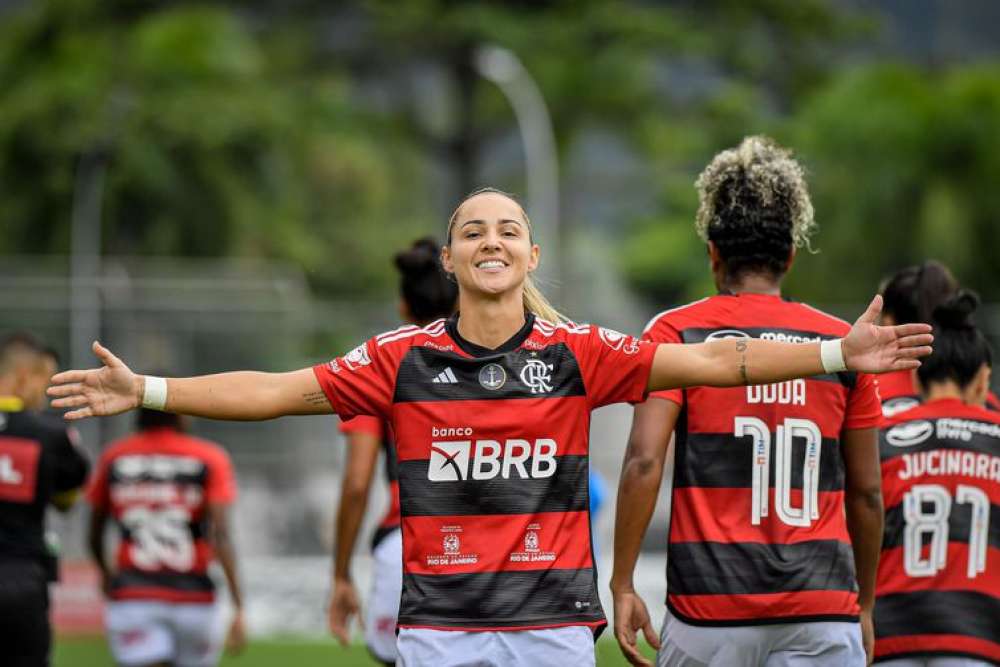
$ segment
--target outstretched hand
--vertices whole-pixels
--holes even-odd
[[[889,326],[878,326],[876,322],[882,307],[882,296],[876,295],[865,312],[858,319],[841,343],[845,361],[849,370],[876,373],[914,369],[920,366],[919,358],[931,354],[933,337],[931,325],[917,323]]]
[[[133,373],[124,363],[96,341],[92,345],[93,352],[103,364],[101,368],[86,370],[69,370],[53,375],[47,394],[55,399],[50,402],[54,408],[75,408],[63,416],[68,420],[76,420],[94,416],[105,416],[118,414],[136,408],[141,404],[143,388],[142,377]]]

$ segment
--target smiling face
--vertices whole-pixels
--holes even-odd
[[[442,249],[442,263],[445,270],[454,274],[461,290],[488,295],[498,295],[522,289],[527,274],[538,266],[539,247],[531,242],[529,224],[521,208],[515,201],[500,193],[486,192],[471,197],[461,204],[454,217],[450,230],[450,243]]]

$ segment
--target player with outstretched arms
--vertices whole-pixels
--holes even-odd
[[[101,575],[102,589],[108,599],[105,610],[105,624],[112,655],[120,666],[165,665],[208,667],[217,664],[225,642],[233,653],[242,650],[245,640],[241,588],[237,574],[236,555],[230,532],[229,509],[236,496],[236,481],[229,455],[217,444],[187,435],[180,415],[143,408],[137,413],[137,432],[107,446],[100,459],[87,495],[92,507],[89,535],[90,553]],[[214,560],[219,561],[227,581],[234,612],[227,636],[223,609],[216,599],[215,586],[207,571]],[[111,521],[120,533],[114,568],[109,564],[104,547],[105,526]]]
[[[645,604],[636,594],[632,580],[641,541],[655,505],[669,443],[676,438],[667,562],[667,611],[656,664],[663,666],[810,664],[837,667],[864,665],[872,643],[871,617],[882,524],[876,433],[881,416],[873,375],[856,372],[837,372],[777,383],[751,382],[740,388],[691,387],[654,394],[636,409],[619,487],[612,589],[615,600],[615,631],[624,655],[635,664],[648,664],[636,648],[636,630],[642,629],[651,643],[657,644]],[[718,294],[657,315],[642,336],[651,342],[693,344],[722,340],[743,344],[764,339],[813,344],[845,335],[851,326],[808,305],[783,299],[780,286],[800,247],[806,246],[814,227],[813,212],[802,168],[789,152],[763,137],[748,137],[737,147],[718,154],[697,179],[700,204],[695,227],[706,245]]]
[[[972,320],[979,299],[970,292],[962,291],[933,311],[935,351],[918,370],[918,387],[923,404],[888,418],[879,436],[886,513],[885,534],[879,566],[875,612],[876,662],[895,667],[982,667],[1000,664],[1000,414],[982,407],[988,391],[993,358],[989,345]]]
[[[877,372],[916,367],[932,341],[927,325],[878,327],[879,296],[844,338],[818,343],[723,340],[694,345],[653,345],[599,327],[565,322],[534,286],[529,275],[538,266],[540,249],[532,240],[530,222],[519,204],[508,195],[490,189],[467,196],[450,217],[441,261],[459,287],[459,313],[421,328],[411,325],[377,336],[331,362],[287,373],[238,372],[170,380],[135,374],[107,349],[94,344],[103,368],[59,373],[48,391],[56,407],[71,408],[68,419],[120,413],[144,404],[171,412],[230,420],[257,420],[296,414],[374,415],[390,422],[397,442],[404,568],[397,645],[401,665],[594,665],[594,637],[606,624],[597,591],[588,523],[587,482],[590,411],[604,404],[642,401],[648,392],[686,386],[766,384],[845,370]]]
[[[347,458],[336,516],[333,582],[329,607],[329,626],[332,633],[344,645],[348,645],[350,620],[360,609],[359,597],[351,577],[351,561],[360,526],[366,509],[369,490],[381,449],[383,454],[390,499],[389,509],[381,519],[372,538],[372,582],[364,616],[363,628],[368,649],[377,660],[390,665],[396,661],[396,627],[402,581],[402,545],[397,456],[390,425],[379,418],[361,415],[342,423],[340,428],[348,440]],[[440,248],[431,238],[414,241],[410,248],[396,254],[394,262],[400,274],[400,315],[405,320],[421,328],[454,312],[457,296],[457,285],[447,278],[440,265]],[[451,382],[452,376],[445,372],[434,381]]]

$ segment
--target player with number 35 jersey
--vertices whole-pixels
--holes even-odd
[[[917,371],[923,404],[887,419],[879,437],[886,515],[882,556],[879,565],[875,612],[876,660],[897,667],[949,667],[1000,664],[1000,414],[981,407],[988,390],[993,356],[985,339],[970,321],[978,300],[970,292],[962,292],[934,310],[935,351]]]

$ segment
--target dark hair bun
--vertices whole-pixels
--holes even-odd
[[[975,328],[973,316],[980,303],[980,299],[976,293],[970,290],[963,289],[933,310],[933,322],[942,328],[953,329],[971,329]]]
[[[394,260],[397,267],[404,276],[417,277],[439,271],[438,263],[440,250],[436,242],[431,237],[425,237],[414,242],[410,248],[396,254]]]

